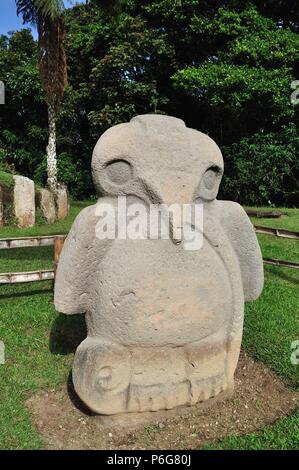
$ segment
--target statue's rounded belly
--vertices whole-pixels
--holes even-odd
[[[106,335],[124,344],[135,344],[147,346],[172,344],[181,345],[200,340],[218,331],[230,320],[233,310],[231,287],[228,272],[221,259],[214,249],[205,241],[200,251],[183,251],[183,246],[175,246],[170,240],[164,241],[123,242],[113,247],[101,267],[98,294],[97,312],[95,324],[98,334]]]

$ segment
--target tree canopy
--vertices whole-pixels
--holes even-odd
[[[59,178],[67,183],[75,196],[81,197],[93,194],[90,172],[91,153],[97,139],[109,127],[143,113],[164,113],[183,118],[187,125],[207,133],[214,138],[223,151],[225,163],[225,174],[220,196],[248,204],[279,204],[292,205],[298,202],[299,159],[298,110],[290,101],[292,80],[299,79],[299,14],[296,0],[266,1],[206,0],[126,0],[115,2],[109,13],[102,0],[92,0],[64,12],[69,83],[64,96],[57,126],[58,136],[58,160]],[[46,159],[44,150],[47,136],[47,112],[38,70],[37,47],[28,29],[1,37],[0,46],[0,78],[6,85],[6,105],[0,107],[0,165],[6,165],[41,182],[46,180]]]

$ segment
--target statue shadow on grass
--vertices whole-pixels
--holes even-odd
[[[49,346],[51,353],[65,355],[74,353],[79,345],[86,337],[87,333],[84,315],[67,315],[59,314],[59,316],[53,321],[49,340]],[[69,398],[75,407],[84,414],[91,416],[95,414],[83,403],[75,391],[72,379],[72,371],[70,371],[68,376],[67,385],[67,390]]]
[[[49,341],[49,346],[51,353],[56,354],[66,355],[75,352],[80,343],[87,337],[87,333],[84,315],[67,315],[59,314],[59,316],[53,321]]]
[[[271,266],[270,269],[272,275],[278,277],[283,280],[288,282],[291,285],[295,286],[299,285],[298,273],[296,269],[287,269],[281,270],[279,266]]]

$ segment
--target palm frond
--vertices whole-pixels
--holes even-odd
[[[64,2],[61,0],[32,0],[35,5],[37,9],[44,17],[48,17],[52,19],[53,20],[57,18],[63,13],[64,9]]]
[[[28,23],[36,25],[38,20],[38,15],[36,6],[34,0],[15,0],[16,5],[17,15],[22,17],[23,21],[23,23]]]
[[[64,9],[64,4],[63,0],[15,0],[18,15],[22,16],[24,23],[30,23],[36,25],[38,20],[38,14],[42,15],[42,16],[51,18],[53,20],[59,17],[63,13]]]

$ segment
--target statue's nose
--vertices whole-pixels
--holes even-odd
[[[160,203],[163,206],[161,210],[165,217],[169,231],[169,235],[174,244],[179,244],[183,241],[184,235],[184,226],[186,222],[186,215],[188,211],[193,212],[192,206],[194,206],[193,200],[193,196],[196,185],[196,180],[195,175],[179,175],[181,174],[173,175],[169,174],[164,176],[164,179],[160,174],[160,187],[157,188],[157,193],[159,197]]]
[[[194,175],[175,175],[171,173],[167,175],[161,175],[161,182],[158,187],[157,190],[159,197],[161,203],[166,205],[179,204],[179,205],[188,204],[192,203],[192,200],[195,187]]]

